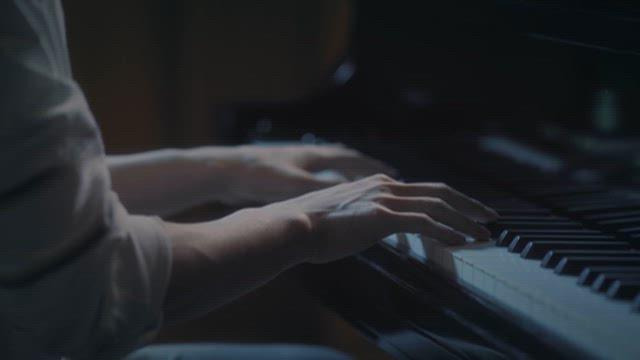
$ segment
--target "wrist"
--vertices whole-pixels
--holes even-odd
[[[291,212],[282,212],[268,206],[257,208],[245,208],[221,219],[203,223],[178,225],[183,230],[192,235],[185,237],[202,239],[195,244],[204,245],[213,241],[219,244],[228,240],[227,251],[241,253],[245,256],[256,253],[273,263],[282,271],[286,269],[308,261],[314,254],[310,239],[312,233],[309,221],[304,214],[298,214]],[[194,233],[199,235],[193,237]],[[234,247],[237,250],[231,251]]]
[[[264,207],[255,209],[257,211],[261,211],[267,213],[272,220],[274,224],[279,224],[273,228],[282,228],[282,253],[286,254],[292,261],[291,266],[307,262],[314,257],[316,252],[315,243],[312,238],[314,234],[313,224],[309,216],[302,211],[290,206],[280,206],[284,203],[275,203]]]
[[[315,251],[314,243],[311,239],[313,233],[311,221],[305,214],[293,214],[287,221],[289,250],[290,253],[295,265],[307,262],[315,256],[316,249]]]

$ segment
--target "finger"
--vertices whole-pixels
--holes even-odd
[[[422,213],[406,212],[397,212],[391,211],[391,215],[394,219],[397,228],[403,232],[418,233],[429,237],[449,245],[458,245],[466,243],[466,239],[463,234],[436,221],[432,218]]]
[[[394,211],[401,212],[405,212],[422,213],[426,214],[435,220],[469,236],[479,240],[488,240],[490,237],[490,232],[484,227],[465,215],[459,212],[442,200],[434,198],[419,198],[401,197],[385,196],[381,202],[382,205]]]
[[[410,184],[398,183],[390,185],[391,192],[397,196],[412,197],[435,197],[443,200],[458,211],[478,221],[485,222],[495,221],[498,217],[498,213],[476,200],[469,197],[446,185],[437,183],[412,183]]]

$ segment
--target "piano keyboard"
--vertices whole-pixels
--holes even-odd
[[[454,247],[447,247],[432,239],[424,238],[414,234],[396,234],[384,240],[387,245],[419,261],[436,267],[465,287],[486,299],[508,310],[533,328],[539,327],[583,349],[597,358],[640,359],[640,341],[636,340],[640,330],[640,253],[638,246],[640,239],[640,200],[634,195],[592,187],[560,186],[528,184],[516,189],[518,197],[492,190],[467,191],[496,209],[502,216],[500,220],[490,226],[492,241],[488,243],[475,243]]]

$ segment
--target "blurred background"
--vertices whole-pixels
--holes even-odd
[[[352,3],[338,0],[300,2],[291,0],[263,1],[150,1],[138,0],[95,4],[78,1],[66,1],[67,26],[75,76],[83,87],[102,128],[107,146],[111,152],[125,152],[164,146],[189,146],[224,141],[224,121],[214,117],[220,107],[239,102],[283,102],[308,96],[326,85],[330,75],[345,54],[349,39],[349,22],[352,15]]]
[[[70,0],[65,2],[74,74],[84,89],[100,124],[109,153],[121,153],[169,146],[184,147],[208,144],[232,144],[260,141],[341,141],[394,163],[398,167],[415,168],[415,159],[407,159],[398,148],[409,146],[420,152],[426,136],[460,133],[506,135],[531,143],[557,156],[598,167],[600,179],[637,183],[640,163],[638,132],[640,77],[637,17],[639,8],[628,2],[507,0],[438,2],[407,0],[396,3],[380,0],[361,2],[338,0],[296,2],[292,0],[260,1],[116,1],[101,5]]]

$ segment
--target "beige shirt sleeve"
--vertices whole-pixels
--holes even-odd
[[[112,191],[100,134],[82,92],[72,78],[64,33],[64,19],[59,1],[22,0],[0,1],[0,231],[0,358],[61,358],[84,359],[115,358],[139,346],[158,329],[161,322],[161,308],[169,278],[171,261],[170,245],[157,218],[129,215]]]

